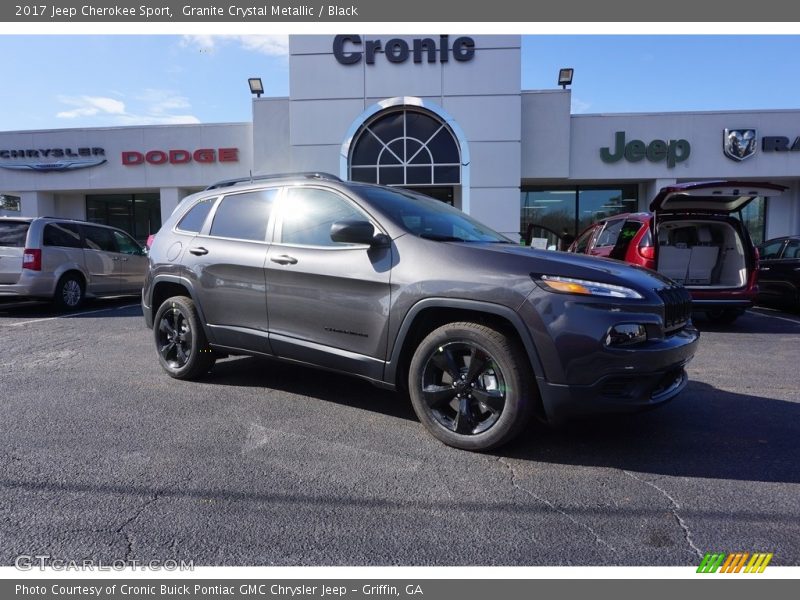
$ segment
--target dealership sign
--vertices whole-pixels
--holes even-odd
[[[358,64],[363,58],[366,64],[374,64],[376,55],[383,54],[389,63],[404,63],[410,58],[416,63],[438,63],[447,63],[451,54],[455,61],[464,62],[473,60],[475,52],[475,43],[473,38],[466,36],[458,37],[450,44],[448,35],[440,35],[438,42],[432,38],[422,38],[412,39],[411,44],[400,38],[393,38],[383,42],[379,39],[371,40],[364,40],[358,35],[336,35],[333,41],[333,55],[339,63],[345,65]]]
[[[57,148],[16,149],[0,149],[0,168],[15,170],[31,170],[41,172],[50,172],[74,170],[97,166],[106,163],[105,150],[99,147],[59,147]]]
[[[673,139],[667,140],[657,139],[646,143],[641,140],[636,139],[626,142],[626,134],[623,130],[615,133],[615,146],[612,152],[611,147],[604,147],[600,149],[601,160],[605,163],[615,163],[623,159],[629,162],[638,162],[644,159],[654,163],[666,162],[667,167],[672,168],[678,163],[682,162],[689,158],[691,151],[691,144],[686,139]]]
[[[723,129],[723,152],[728,158],[740,162],[755,155],[758,148],[758,138],[756,129],[749,128],[741,129]],[[785,136],[763,136],[761,143],[762,151],[779,153],[788,152],[800,152],[800,135],[793,138]]]
[[[202,148],[191,151],[182,149],[160,150],[151,150],[146,152],[134,151],[123,151],[121,155],[122,164],[126,166],[135,166],[145,164],[155,165],[170,164],[174,165],[192,163],[192,162],[204,164],[215,163],[238,162],[238,148]]]

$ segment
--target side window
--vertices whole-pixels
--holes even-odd
[[[195,204],[181,219],[177,225],[177,229],[187,232],[197,233],[201,230],[206,218],[216,199],[216,197],[204,199]]]
[[[346,245],[332,240],[330,236],[331,225],[337,221],[347,219],[370,221],[367,216],[346,200],[335,193],[320,189],[296,187],[289,189],[282,217],[281,243],[334,247]]]
[[[43,232],[43,246],[54,246],[72,248],[81,248],[80,232],[77,225],[66,223],[50,223],[45,225]]]
[[[575,244],[575,252],[580,253],[586,253],[591,239],[593,235],[596,230],[596,227],[591,227],[582,234],[578,239]]]
[[[88,226],[84,226],[85,244],[85,248],[102,251],[114,252],[118,252],[114,237],[112,230],[99,227]]]
[[[602,232],[599,236],[595,247],[607,247],[616,245],[618,235],[622,229],[624,222],[625,221],[620,219],[607,222]]]
[[[266,241],[267,228],[274,201],[278,193],[277,189],[232,194],[224,197],[216,211],[210,231],[210,235],[214,236],[262,242]]]
[[[118,231],[114,231],[113,233],[120,253],[132,255],[142,255],[144,254],[140,246],[130,237]]]
[[[643,223],[636,221],[625,221],[619,232],[619,234],[609,257],[623,260],[633,239],[644,225]],[[652,245],[652,241],[648,242],[643,239],[640,245],[645,246]],[[646,235],[649,235],[649,230]]]
[[[781,250],[785,242],[784,239],[769,243],[760,247],[759,250],[761,260],[775,259],[779,258]]]
[[[796,240],[791,240],[787,245],[783,255],[783,259],[796,259],[800,258],[800,241]]]

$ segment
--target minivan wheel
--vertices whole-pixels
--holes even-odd
[[[84,298],[84,283],[82,278],[75,274],[67,273],[61,277],[58,283],[54,294],[53,301],[56,307],[61,310],[76,310],[82,305]]]
[[[709,321],[715,324],[728,325],[733,323],[742,315],[744,311],[736,309],[714,309],[706,312],[706,315]]]
[[[193,301],[186,296],[174,296],[163,302],[156,312],[153,331],[160,364],[171,377],[184,380],[196,379],[208,372],[215,362],[217,356],[209,347]]]
[[[529,421],[535,404],[535,391],[526,354],[515,339],[493,328],[472,322],[459,322],[444,325],[430,333],[418,346],[411,361],[409,372],[409,393],[415,412],[428,431],[445,444],[467,450],[488,450],[506,443],[519,434]]]

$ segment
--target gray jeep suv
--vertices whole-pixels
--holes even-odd
[[[698,333],[690,321],[691,300],[684,288],[652,271],[611,260],[520,247],[453,207],[404,190],[342,181],[330,175],[310,173],[217,184],[182,201],[154,239],[142,298],[145,321],[153,330],[158,360],[169,375],[182,380],[205,375],[218,357],[233,354],[263,355],[351,374],[387,388],[407,391],[422,425],[444,443],[464,449],[483,450],[499,446],[519,434],[533,414],[556,423],[574,415],[637,410],[658,405],[674,397],[687,383],[684,367],[697,350]]]

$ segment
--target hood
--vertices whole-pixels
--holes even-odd
[[[513,262],[516,273],[528,275],[557,275],[651,290],[673,285],[673,282],[654,271],[635,265],[616,260],[580,254],[548,250],[540,250],[509,244],[495,244],[459,243],[452,243],[467,248],[478,254],[497,256],[505,255],[508,262]],[[480,257],[474,256],[475,263],[480,262]]]
[[[714,214],[726,215],[740,210],[757,197],[762,196],[774,197],[779,195],[788,188],[784,186],[770,183],[732,181],[707,181],[705,182],[684,183],[662,188],[650,204],[650,210],[655,213]]]

